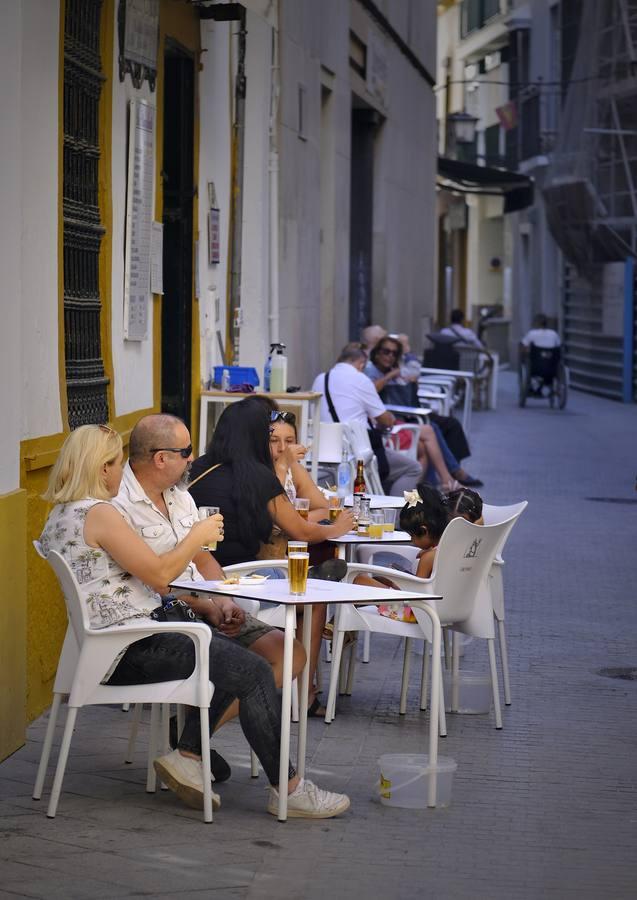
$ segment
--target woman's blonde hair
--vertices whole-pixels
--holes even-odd
[[[85,499],[90,497],[108,501],[110,497],[103,480],[102,467],[116,461],[122,451],[122,440],[119,434],[108,426],[88,424],[79,427],[66,438],[51,472],[46,492],[42,495],[44,499],[52,503],[61,503]]]

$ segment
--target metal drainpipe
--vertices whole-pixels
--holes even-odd
[[[242,251],[243,199],[246,79],[245,73],[246,29],[246,10],[241,6],[239,20],[238,45],[238,60],[235,87],[235,119],[233,125],[234,162],[231,201],[232,241],[231,253],[230,310],[230,326],[232,341],[232,361],[236,363],[239,357],[240,344],[241,286]]]
[[[279,185],[278,113],[280,90],[279,45],[278,22],[276,27],[272,29],[271,95],[269,133],[270,142],[269,163],[270,226],[269,231],[269,309],[268,313],[269,327],[269,344],[279,341],[279,201],[278,193]]]

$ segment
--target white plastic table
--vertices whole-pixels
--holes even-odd
[[[433,409],[426,407],[414,407],[389,404],[385,404],[388,410],[399,415],[407,415],[419,418],[426,422]]]
[[[395,509],[401,508],[405,505],[405,501],[403,497],[388,495],[365,494],[366,497],[370,499],[370,509],[396,508]],[[345,497],[344,505],[349,507],[353,506],[353,495],[351,494]]]
[[[354,584],[308,579],[306,595],[302,596],[290,595],[288,579],[271,579],[256,585],[228,585],[218,581],[194,581],[186,579],[172,582],[171,587],[204,594],[219,594],[281,604],[286,607],[282,694],[282,717],[279,774],[279,797],[278,820],[282,822],[287,820],[287,799],[288,767],[290,754],[291,705],[293,643],[295,632],[297,607],[303,607],[303,643],[306,653],[306,662],[301,678],[299,706],[299,724],[297,758],[297,773],[304,778],[307,735],[307,702],[309,682],[309,666],[312,614],[312,604],[333,604],[356,603],[375,604],[388,601],[396,602],[396,590],[375,588]],[[431,700],[429,742],[429,759],[434,769],[437,761],[437,737],[441,678],[440,657],[441,627],[435,608],[435,601],[442,598],[438,595],[401,591],[399,599],[419,603],[431,619],[433,628]],[[429,806],[436,804],[436,783],[433,777],[430,781]]]
[[[328,543],[337,544],[338,556],[348,562],[353,562],[353,552],[356,546],[363,544],[370,544],[381,546],[395,544],[411,544],[411,537],[407,532],[399,531],[392,532],[383,532],[382,538],[373,538],[353,532],[348,533],[340,537],[330,539]],[[401,507],[405,504],[401,501]]]

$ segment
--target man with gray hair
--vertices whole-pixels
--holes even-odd
[[[184,537],[198,518],[197,506],[186,487],[187,475],[193,458],[190,434],[185,424],[177,417],[166,414],[153,414],[141,418],[130,433],[129,459],[125,466],[119,492],[112,502],[129,524],[158,555],[171,551]],[[283,658],[283,634],[244,612],[230,597],[218,596],[210,601],[218,610],[216,629],[221,633],[266,659],[272,666],[277,686],[281,685]],[[180,578],[192,580],[195,591],[197,579],[218,580],[224,578],[223,570],[209,551],[202,549],[193,559]],[[230,777],[230,768],[220,755],[211,750],[211,762],[216,782]],[[295,642],[293,663],[294,675],[299,673],[305,661],[305,655],[301,644]],[[220,721],[219,726],[238,713],[238,704],[235,700]]]
[[[319,374],[314,381],[312,391],[323,393],[321,404],[321,421],[359,422],[368,427],[370,422],[374,422],[382,428],[391,428],[395,421],[393,414],[387,410],[380,398],[372,381],[363,373],[367,360],[367,354],[360,343],[350,343],[343,348],[335,365],[329,372]],[[416,459],[393,450],[384,449],[389,470],[383,479],[387,492],[400,497],[405,490],[411,490],[422,477],[422,468]],[[334,413],[330,408],[326,391],[326,377],[328,382],[327,390]]]

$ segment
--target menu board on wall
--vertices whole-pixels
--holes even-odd
[[[143,100],[131,100],[129,106],[129,148],[127,182],[125,270],[124,297],[124,339],[132,341],[143,341],[148,335],[152,217],[154,185],[154,107]]]

